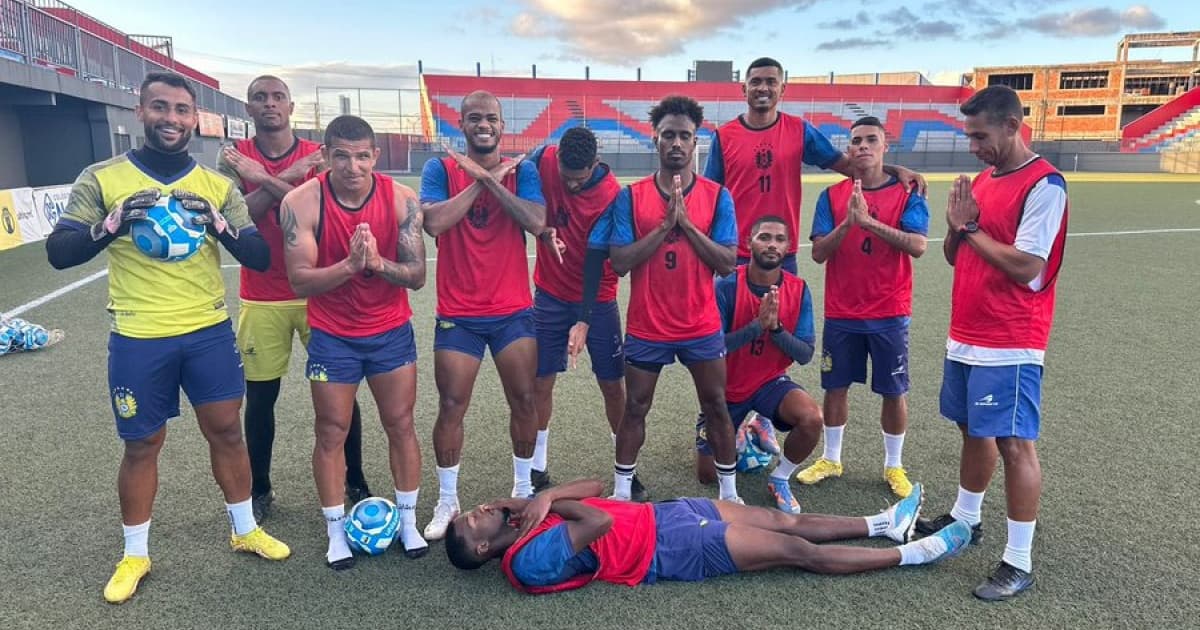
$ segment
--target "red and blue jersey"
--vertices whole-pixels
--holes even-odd
[[[537,165],[547,212],[547,227],[555,227],[558,237],[566,246],[560,263],[550,245],[539,239],[534,274],[534,284],[541,290],[562,301],[579,304],[583,298],[583,270],[589,234],[622,189],[607,165],[602,163],[596,166],[591,180],[577,193],[571,193],[564,186],[560,175],[556,146],[538,148],[530,157],[530,161]],[[618,279],[610,265],[606,260],[596,300],[601,303],[616,300]]]
[[[741,116],[719,127],[714,136],[704,176],[729,188],[737,210],[738,228],[738,256],[747,259],[750,255],[748,244],[752,225],[762,216],[777,215],[787,222],[792,242],[788,254],[797,252],[802,198],[801,173],[804,163],[828,169],[843,156],[822,133],[802,118],[779,112],[776,121],[765,128],[757,129],[748,127]]]
[[[982,348],[1046,350],[1054,316],[1056,280],[1063,261],[1069,206],[1065,199],[1065,183],[1060,173],[1045,159],[1037,157],[1016,170],[997,175],[993,167],[982,172],[973,180],[972,191],[979,208],[978,228],[1000,243],[1022,247],[1018,237],[1023,221],[1029,220],[1026,203],[1035,187],[1050,182],[1052,186],[1062,187],[1061,205],[1053,209],[1054,213],[1061,212],[1060,222],[1045,253],[1045,268],[1034,286],[1013,281],[1001,270],[987,262],[969,243],[960,243],[955,260],[949,341]]]
[[[912,312],[912,257],[862,228],[853,226],[825,265],[824,307],[826,320],[886,320],[911,317]],[[892,178],[881,187],[862,190],[870,215],[885,225],[905,231],[924,235],[928,232],[929,214],[925,201],[919,194],[905,189],[896,178]],[[853,179],[846,179],[822,191],[817,203],[811,236],[814,240],[830,233],[845,219],[854,185]]]
[[[713,270],[701,259],[680,227],[676,226],[654,253],[631,271],[630,303],[627,312],[627,332],[640,339],[656,342],[674,342],[691,340],[715,334],[721,330],[721,320],[714,301]],[[611,246],[620,247],[630,245],[663,224],[670,196],[658,187],[655,176],[651,175],[623,189],[614,201],[611,210]],[[691,222],[719,245],[730,246],[736,243],[736,219],[729,191],[716,182],[697,176],[684,193],[686,211]]]
[[[437,237],[437,315],[444,318],[467,317],[504,317],[532,306],[524,230],[491,193],[483,190],[476,198],[471,209],[457,224]],[[420,196],[422,203],[440,202],[452,198],[475,182],[451,157],[428,160],[423,170]],[[507,175],[501,184],[523,199],[544,204],[536,165],[525,161]]]
[[[270,249],[270,266],[265,272],[259,272],[243,266],[240,273],[240,297],[245,300],[274,302],[298,299],[288,281],[284,259],[283,235],[279,222],[279,204],[276,203],[254,223]],[[321,144],[304,139],[296,138],[291,148],[279,157],[269,157],[261,151],[254,138],[237,140],[235,147],[238,152],[261,164],[269,175],[276,177],[304,157],[320,151]],[[256,184],[242,181],[240,186],[247,195],[260,187]],[[316,168],[309,170],[301,180],[290,183],[296,186],[316,176]]]
[[[771,331],[763,331],[759,337],[726,355],[726,400],[732,403],[743,402],[750,399],[762,386],[784,374],[794,360],[770,340]],[[762,299],[769,287],[752,286],[747,278],[747,265],[741,265],[734,274],[717,280],[717,300],[726,333],[740,329],[757,319]],[[789,273],[782,273],[778,288],[780,325],[788,332],[811,343],[814,339],[811,297],[804,281]]]
[[[380,276],[362,272],[331,291],[308,297],[307,312],[310,327],[335,336],[357,338],[372,336],[394,329],[408,322],[412,314],[406,288],[395,285]],[[335,197],[327,172],[318,176],[320,184],[320,217],[316,236],[318,248],[317,267],[327,267],[339,263],[349,256],[351,238],[360,223],[368,224],[378,244],[378,253],[382,258],[395,262],[397,258],[399,228],[395,205],[395,192],[393,179],[374,172],[371,191],[359,208],[347,208]]]

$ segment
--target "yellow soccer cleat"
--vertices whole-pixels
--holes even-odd
[[[909,481],[904,467],[886,467],[883,476],[889,485],[893,493],[900,498],[905,498],[909,496],[913,490],[913,484]]]
[[[251,553],[270,560],[283,560],[289,557],[291,553],[290,548],[284,543],[267,534],[262,528],[258,527],[244,536],[231,535],[231,547],[236,551]]]
[[[124,556],[122,560],[118,563],[112,576],[106,585],[103,594],[106,601],[113,604],[121,604],[130,599],[136,591],[142,579],[150,572],[151,562],[148,557]]]
[[[830,477],[840,477],[843,473],[843,465],[839,462],[833,462],[824,458],[819,458],[814,464],[803,470],[796,475],[797,480],[801,483],[808,485],[812,485]]]

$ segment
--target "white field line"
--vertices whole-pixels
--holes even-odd
[[[9,312],[3,313],[4,318],[15,317],[75,290],[107,275],[108,271],[104,269],[17,307]],[[1068,233],[1068,238],[1163,234],[1186,233],[1195,233],[1200,232],[1200,228],[1164,228],[1156,229]],[[227,264],[220,266],[224,269],[240,268],[238,264]],[[943,242],[943,238],[929,238],[928,242]],[[437,258],[426,258],[426,262],[437,263]],[[809,248],[811,244],[801,244],[799,248]],[[528,258],[535,258],[532,254]]]

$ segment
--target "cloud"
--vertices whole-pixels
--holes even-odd
[[[941,19],[935,20],[925,20],[915,14],[906,7],[902,6],[881,16],[880,24],[890,24],[895,27],[890,30],[881,30],[876,34],[911,39],[935,39],[957,37],[961,31],[961,26]]]
[[[824,29],[843,30],[850,30],[873,23],[871,17],[866,11],[859,11],[853,18],[845,18],[819,23],[818,22],[817,26]]]
[[[1166,24],[1165,20],[1144,5],[1134,5],[1120,13],[1109,7],[1094,7],[1067,12],[1045,13],[1037,15],[1031,18],[1018,20],[1015,25],[1050,36],[1062,38],[1092,37],[1118,34],[1125,30],[1162,29]]]
[[[522,0],[527,7],[515,16],[509,24],[509,31],[517,37],[558,40],[562,54],[614,65],[632,66],[647,58],[682,53],[687,42],[721,33],[735,33],[747,18],[790,6],[802,11],[819,0],[745,0],[741,2],[718,0],[595,0],[588,2],[562,2],[558,0]]]
[[[857,49],[885,47],[891,44],[890,40],[880,39],[874,39],[858,37],[851,38],[841,38],[828,41],[822,43],[817,46],[815,50],[828,51],[834,51],[850,49]]]

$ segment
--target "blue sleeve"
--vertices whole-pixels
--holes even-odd
[[[425,203],[435,203],[449,200],[449,190],[448,175],[440,158],[431,158],[425,164],[422,171],[420,190],[420,202]]]
[[[836,228],[829,198],[828,189],[824,189],[820,194],[816,204],[810,236],[810,240],[814,240],[830,233]]]
[[[570,541],[566,524],[560,523],[533,538],[520,549],[513,557],[512,568],[514,574],[521,583],[528,586],[548,586],[560,583],[572,577],[575,573],[568,566],[569,561],[577,555]]]
[[[719,245],[728,246],[736,246],[738,242],[738,229],[733,200],[730,192],[723,186],[719,195],[709,236]]]
[[[527,155],[526,160],[532,163],[535,167],[539,165],[546,149],[548,145],[542,145]]]
[[[708,157],[703,174],[705,178],[724,184],[724,171],[723,158],[720,146],[719,133],[714,131]]]
[[[722,322],[723,332],[731,333],[735,306],[738,273],[734,272],[726,276],[717,278],[715,286],[716,299]]]
[[[840,159],[843,154],[834,147],[827,137],[806,120],[804,124],[804,150],[802,159],[804,163],[817,166],[823,169],[828,169]]]
[[[614,198],[614,203],[609,206],[594,223],[588,237],[587,246],[590,249],[594,249],[608,251],[613,231],[614,223],[613,219],[615,200]]]
[[[545,205],[545,200],[542,191],[540,175],[538,171],[536,163],[529,160],[523,160],[521,164],[517,167],[517,189],[516,193],[518,197],[524,200],[543,205]]]
[[[915,233],[927,236],[928,232],[930,217],[925,198],[915,193],[910,194],[900,222],[901,229],[906,232]]]
[[[611,204],[606,212],[610,217],[610,236],[609,245],[615,247],[627,246],[635,242],[632,209],[632,198],[630,188],[625,186]]]
[[[801,307],[800,314],[794,336],[811,344],[815,342],[813,303],[808,284],[806,281],[801,298]]]

